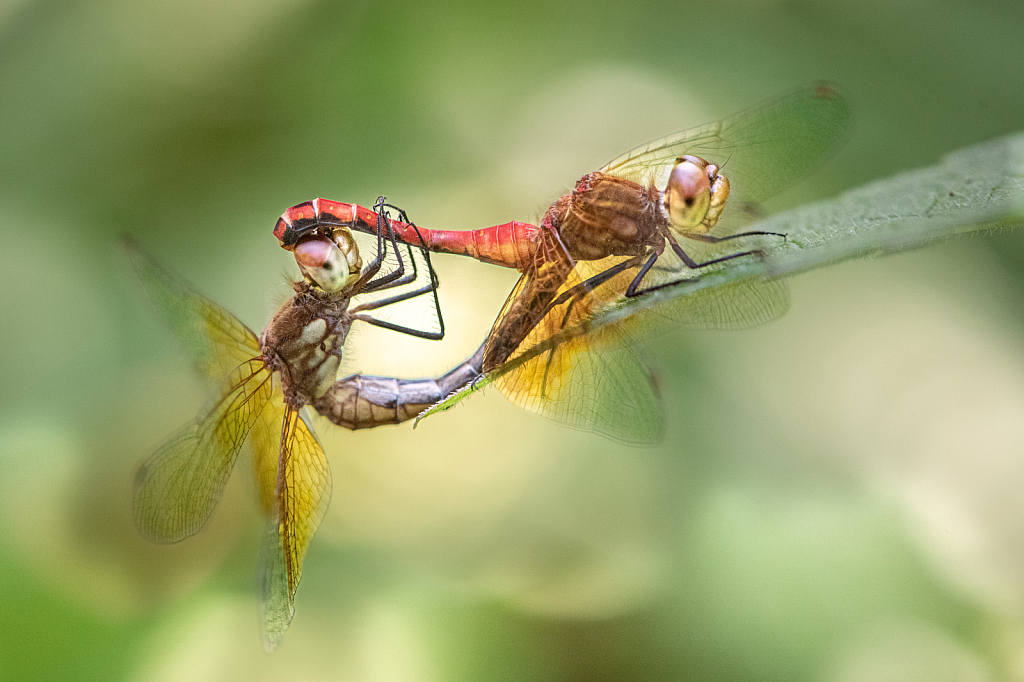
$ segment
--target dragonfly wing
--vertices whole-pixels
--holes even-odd
[[[492,383],[515,404],[571,426],[597,431],[621,441],[642,444],[657,442],[663,429],[660,401],[650,372],[639,353],[641,337],[681,326],[697,329],[737,329],[762,324],[787,312],[789,301],[786,283],[776,280],[750,280],[702,290],[655,307],[608,326],[592,330],[587,323],[596,314],[621,301],[621,295],[638,270],[632,267],[584,293],[577,301],[554,306],[525,339],[509,361],[488,376]],[[622,258],[579,262],[560,291],[566,291],[615,265]]]
[[[215,405],[194,424],[190,425],[148,459],[138,470],[134,485],[133,506],[136,524],[142,534],[156,542],[177,542],[197,532],[207,521],[222,492],[240,449],[250,429],[266,406],[271,393],[271,374],[260,358],[250,358],[231,373]]]
[[[790,299],[788,287],[784,281],[768,279],[749,279],[699,290],[684,296],[679,296],[663,305],[655,306],[640,312],[621,324],[628,324],[635,334],[651,334],[678,327],[701,330],[717,329],[726,330],[744,329],[766,323],[782,316],[788,311]]]
[[[272,651],[278,647],[294,615],[294,597],[302,572],[302,563],[310,541],[326,512],[331,494],[331,478],[328,462],[309,420],[308,411],[282,405],[282,410],[276,410],[280,418],[277,438],[269,437],[270,420],[262,420],[260,439],[254,439],[254,455],[258,465],[265,468],[266,452],[257,452],[276,440],[279,444],[273,502],[273,513],[267,527],[262,550],[262,565],[261,594],[264,643],[267,650]],[[265,490],[268,480],[265,470],[257,469],[257,481],[261,488],[261,501],[267,502]]]
[[[581,295],[553,306],[531,329],[510,359],[491,375],[498,390],[517,405],[571,426],[596,431],[625,442],[648,444],[659,440],[662,430],[661,408],[650,373],[639,356],[628,325],[617,325],[588,333],[585,323],[595,311],[620,295],[634,274],[630,269],[592,290],[580,287],[587,279],[622,260],[614,257],[598,261],[579,262],[551,300],[558,301],[564,293],[575,289]],[[568,336],[559,336],[565,329],[576,329],[579,333]]]
[[[850,114],[849,105],[834,85],[822,84],[803,89],[786,96],[746,110],[723,120],[679,133],[642,145],[611,161],[600,171],[649,186],[665,187],[671,170],[680,155],[696,155],[720,166],[731,184],[730,204],[741,206],[766,199],[805,175],[826,157],[848,124]]]
[[[500,392],[517,405],[572,427],[596,431],[620,441],[638,444],[652,444],[659,440],[663,429],[661,407],[650,373],[633,348],[611,329],[592,334],[577,336],[566,340],[527,359],[507,372],[499,373],[493,382]]]
[[[218,382],[240,364],[261,353],[257,335],[228,311],[197,292],[188,284],[161,266],[132,242],[125,242],[125,249],[133,268],[151,296],[170,322],[177,336],[191,357],[199,372],[207,378]]]
[[[277,520],[277,484],[282,424],[287,408],[280,382],[279,376],[274,376],[271,397],[267,406],[254,423],[248,441],[252,464],[252,471],[261,509],[266,520]]]

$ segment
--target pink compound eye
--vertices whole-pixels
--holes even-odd
[[[344,290],[358,274],[358,268],[354,276],[350,271],[350,265],[345,255],[334,242],[325,237],[312,237],[301,241],[294,247],[293,254],[298,265],[306,278],[328,293],[335,293]]]
[[[679,231],[691,231],[703,222],[710,204],[710,183],[706,170],[683,156],[672,170],[663,197],[663,204],[672,227]]]
[[[296,260],[300,265],[309,268],[322,268],[326,265],[329,265],[333,255],[337,248],[329,239],[318,237],[303,241],[296,245],[293,252]]]
[[[669,187],[684,204],[688,206],[693,204],[696,199],[702,192],[710,191],[710,185],[708,177],[704,170],[689,162],[684,162],[675,166],[669,180]]]

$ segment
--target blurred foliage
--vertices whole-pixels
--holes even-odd
[[[884,260],[856,262],[794,278],[792,313],[763,329],[732,333],[678,331],[651,340],[669,424],[662,446],[638,450],[552,425],[490,394],[422,424],[351,433],[321,426],[336,481],[332,506],[309,554],[293,627],[277,655],[260,653],[253,570],[260,523],[245,471],[236,476],[207,529],[181,546],[149,546],[131,528],[128,491],[134,466],[203,405],[204,392],[116,254],[115,238],[126,231],[255,329],[287,294],[288,259],[270,233],[285,207],[318,196],[367,204],[384,192],[423,226],[462,229],[536,217],[581,175],[640,142],[716,118],[818,78],[837,81],[856,105],[852,133],[835,160],[765,209],[782,210],[938,160],[948,151],[1024,129],[1024,8],[1016,1],[726,0],[716,3],[335,3],[294,0],[183,2],[14,0],[0,7],[0,231],[0,348],[0,614],[0,679],[733,680],[912,681],[1024,678],[1024,510],[1018,487],[1024,473],[1024,241],[1009,231]],[[516,276],[454,258],[437,258],[449,338],[436,344],[364,329],[351,338],[348,370],[411,376],[436,374],[474,350]]]

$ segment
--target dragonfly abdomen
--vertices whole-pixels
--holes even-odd
[[[431,251],[469,256],[488,263],[524,270],[533,260],[536,250],[537,226],[516,221],[477,230],[460,231],[427,229],[391,219],[389,223],[397,240],[415,247],[425,247]],[[319,198],[289,208],[276,223],[274,233],[283,248],[291,251],[300,238],[319,230],[328,230],[340,226],[363,233],[376,234],[380,221],[377,213],[359,205],[331,201]]]
[[[480,229],[464,231],[418,229],[425,245],[430,251],[469,256],[483,262],[517,269],[523,271],[532,263],[536,252],[536,237],[538,228],[532,224],[513,221],[508,223]],[[415,246],[421,243],[413,233],[411,226],[396,225],[396,232],[405,242]]]
[[[471,358],[440,377],[433,379],[400,379],[376,376],[353,375],[337,381],[328,392],[314,403],[314,407],[320,414],[339,426],[355,430],[389,424],[397,424],[414,418],[424,410],[480,376],[483,351],[482,346]]]

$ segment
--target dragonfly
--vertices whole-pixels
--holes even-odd
[[[137,528],[149,539],[163,543],[178,542],[198,532],[208,520],[221,495],[244,442],[248,440],[259,503],[268,521],[261,549],[261,596],[263,637],[267,650],[276,649],[294,616],[294,601],[308,546],[327,509],[331,492],[330,467],[311,420],[313,411],[350,430],[402,422],[479,375],[482,353],[436,379],[405,380],[357,375],[337,379],[343,344],[352,324],[359,321],[428,339],[439,339],[445,334],[437,292],[439,281],[425,250],[418,259],[411,246],[406,246],[409,267],[389,226],[389,206],[382,197],[374,207],[379,220],[376,258],[364,267],[354,236],[343,227],[322,228],[305,236],[291,249],[303,279],[293,282],[294,296],[277,311],[261,335],[164,268],[131,241],[125,245],[132,266],[186,348],[200,374],[218,385],[212,405],[153,454],[138,470],[134,483],[133,507]],[[436,330],[413,329],[373,317],[370,311],[424,295],[432,295],[438,322]],[[389,242],[398,266],[382,273]],[[353,305],[353,297],[379,292],[384,296]],[[418,286],[419,260],[425,265],[427,283]]]
[[[538,225],[516,221],[472,231],[415,229],[397,222],[393,228],[401,241],[436,252],[456,254],[519,270],[522,274],[493,325],[484,344],[482,370],[513,403],[570,425],[600,432],[625,442],[656,443],[662,430],[660,406],[652,378],[634,340],[666,320],[696,328],[742,328],[775,319],[788,309],[788,293],[783,283],[765,279],[680,298],[647,314],[592,335],[576,335],[511,367],[512,362],[574,324],[619,301],[703,276],[729,261],[763,254],[762,246],[723,253],[725,246],[739,239],[786,239],[783,234],[740,229],[751,221],[752,208],[809,173],[834,148],[849,120],[849,106],[835,85],[816,84],[718,121],[641,145],[577,180],[572,190],[551,204]],[[374,212],[360,206],[320,199],[290,208],[274,226],[281,247],[288,249],[318,224],[342,225],[372,235],[377,223]],[[694,245],[711,253],[699,260],[691,255]]]

